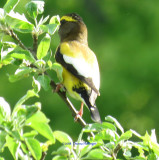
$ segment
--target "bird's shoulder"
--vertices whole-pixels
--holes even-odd
[[[60,53],[66,56],[71,57],[77,59],[75,58],[79,59],[82,59],[89,63],[89,64],[93,63],[96,59],[96,57],[93,51],[89,48],[87,44],[84,44],[77,41],[68,41],[70,42],[65,42],[61,43],[59,47],[60,49]]]

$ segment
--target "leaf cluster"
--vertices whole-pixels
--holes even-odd
[[[0,99],[0,140],[1,138],[0,147],[0,152],[3,152],[5,148],[8,148],[14,159],[23,159],[25,156],[29,159],[44,159],[43,155],[47,152],[49,145],[55,145],[55,142],[59,141],[61,145],[56,151],[52,151],[52,160],[70,159],[74,160],[81,159],[111,159],[109,160],[119,159],[146,160],[156,160],[159,156],[159,145],[157,142],[156,137],[155,130],[152,130],[150,136],[147,132],[143,137],[135,131],[131,129],[125,132],[122,127],[116,119],[110,116],[105,117],[105,121],[100,124],[99,123],[87,124],[81,131],[78,137],[77,141],[73,141],[73,139],[66,133],[62,131],[52,131],[49,125],[49,120],[41,110],[41,103],[37,102],[31,105],[27,105],[25,104],[28,99],[35,96],[38,96],[37,89],[39,85],[37,81],[34,78],[33,89],[28,91],[15,105],[12,113],[9,105],[2,96]],[[41,142],[38,137],[38,134],[46,138],[45,142]],[[131,137],[135,137],[138,141],[133,141]],[[93,133],[93,136],[89,136],[88,137],[88,133]],[[84,135],[87,135],[85,140]],[[136,149],[136,152],[133,150]]]
[[[39,21],[37,21],[38,15],[42,14],[44,9],[44,1],[32,1],[26,4],[26,9],[28,14],[34,21],[34,23],[29,22],[24,14],[20,15],[19,13],[15,13],[13,9],[18,2],[13,0],[9,0],[4,7],[0,9],[0,29],[1,37],[0,42],[1,40],[0,47],[0,68],[6,65],[13,64],[18,66],[18,67],[14,74],[9,76],[9,81],[14,82],[31,75],[35,77],[41,84],[41,85],[45,90],[49,89],[50,82],[50,78],[44,74],[48,70],[59,71],[57,72],[62,73],[62,68],[56,63],[52,64],[50,59],[52,55],[52,51],[50,50],[51,36],[55,33],[58,28],[60,23],[59,20],[59,16],[55,16],[51,17],[49,23],[45,24],[49,18],[49,16],[45,17],[44,19],[42,15]],[[33,40],[33,48],[29,49],[23,44],[14,31],[20,32],[21,34],[27,33],[32,34]],[[7,35],[11,36],[14,39],[10,41],[6,41],[5,36]],[[43,38],[38,45],[38,37],[43,34]],[[62,76],[58,74],[61,80]],[[9,5],[13,5],[12,7]]]

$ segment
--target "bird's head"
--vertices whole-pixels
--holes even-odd
[[[79,41],[83,43],[87,43],[87,28],[82,19],[78,14],[72,13],[70,14],[69,14],[62,16],[60,20],[60,24],[59,33],[61,41],[66,41],[75,40]]]

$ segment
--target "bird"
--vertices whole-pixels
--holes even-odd
[[[77,100],[81,101],[81,107],[78,113],[82,118],[83,112],[83,106],[86,105],[90,112],[91,118],[94,122],[101,123],[101,120],[100,115],[95,103],[96,99],[100,94],[99,90],[100,84],[100,78],[99,67],[96,55],[95,54],[89,47],[87,38],[88,36],[87,32],[87,28],[83,20],[78,14],[74,13],[70,13],[65,15],[60,18],[60,26],[58,32],[60,39],[60,43],[55,53],[55,61],[61,65],[63,69],[62,73],[62,77],[63,79],[62,84],[70,96]]]

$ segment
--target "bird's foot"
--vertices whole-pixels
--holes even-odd
[[[74,121],[76,122],[78,120],[79,116],[82,117],[83,113],[83,101],[81,104],[81,107],[77,115],[75,116]]]
[[[58,84],[57,82],[56,87],[54,91],[55,93],[59,92],[60,89],[63,88],[63,84],[59,83]]]

